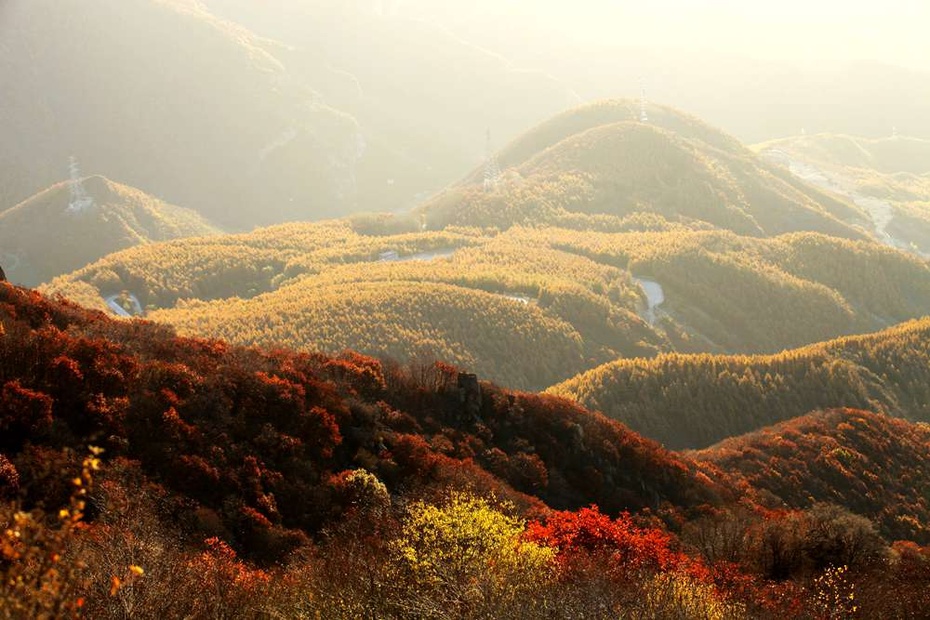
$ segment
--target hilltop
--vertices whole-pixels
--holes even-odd
[[[82,187],[92,202],[86,209],[71,208],[70,182],[58,183],[12,208],[0,213],[0,256],[10,280],[23,285],[34,286],[81,267],[111,253],[137,245],[187,237],[214,235],[221,233],[193,211],[167,204],[136,189],[112,181],[102,176],[92,176],[82,180]]]
[[[515,224],[548,224],[567,213],[624,216],[637,212],[659,213],[667,218],[704,223],[746,235],[763,236],[803,230],[856,239],[863,235],[845,223],[861,215],[855,207],[831,198],[767,164],[733,138],[681,112],[654,105],[647,106],[648,122],[639,122],[637,105],[632,102],[620,100],[586,105],[557,116],[516,139],[498,154],[503,176],[492,192],[483,192],[481,170],[424,205],[423,211],[429,226],[441,228],[445,224],[509,226]]]

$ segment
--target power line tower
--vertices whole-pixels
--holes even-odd
[[[486,136],[486,157],[484,173],[484,191],[490,191],[498,185],[502,174],[499,162],[492,146],[491,132],[489,127]]]
[[[72,155],[69,163],[70,181],[69,186],[71,198],[67,212],[77,214],[85,212],[94,206],[94,200],[86,191],[83,185],[82,177],[80,171],[76,158]]]
[[[646,95],[645,84],[643,80],[640,81],[641,90],[639,121],[643,123],[649,122],[649,118],[647,112],[647,102]]]

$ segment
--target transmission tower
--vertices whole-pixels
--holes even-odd
[[[484,187],[485,191],[489,191],[496,187],[500,181],[501,173],[499,162],[492,146],[491,132],[488,128],[486,138],[486,157],[484,175]]]
[[[84,188],[80,171],[76,158],[71,156],[69,165],[70,179],[69,187],[71,198],[68,209],[69,213],[82,213],[88,210],[94,206],[94,200],[89,195]]]
[[[645,85],[642,79],[640,84],[641,88],[640,109],[639,121],[643,123],[648,123],[649,119],[647,112],[647,103]]]

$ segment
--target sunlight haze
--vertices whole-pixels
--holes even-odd
[[[466,12],[507,21],[514,20],[510,25],[538,26],[581,42],[630,46],[689,48],[728,53],[754,58],[808,62],[858,60],[871,60],[922,69],[930,68],[930,45],[925,33],[930,21],[930,4],[917,0],[890,0],[886,2],[872,2],[832,0],[787,0],[777,3],[731,0],[657,0],[649,2],[631,2],[627,0],[587,0],[579,3],[515,1],[494,3],[479,2]],[[418,0],[400,2],[401,8],[419,4]],[[461,9],[448,9],[449,16]]]

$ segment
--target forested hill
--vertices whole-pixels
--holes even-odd
[[[375,223],[359,220],[279,226],[244,234],[145,245],[119,252],[43,286],[43,292],[60,293],[87,306],[104,309],[103,299],[127,291],[135,295],[148,317],[174,325],[186,335],[218,337],[242,344],[283,345],[303,350],[336,353],[346,348],[405,361],[430,356],[468,368],[485,378],[519,389],[542,389],[617,358],[652,356],[662,351],[730,353],[769,353],[845,335],[879,329],[923,315],[930,306],[930,268],[920,260],[870,242],[845,240],[807,233],[764,239],[742,237],[726,231],[692,230],[659,218],[634,217],[617,223],[619,232],[518,227],[502,232],[464,228],[398,233],[390,218]],[[651,314],[637,278],[651,278],[663,287],[665,299]]]
[[[677,110],[649,105],[649,122],[640,122],[634,102],[619,100],[581,106],[545,122],[505,147],[498,156],[502,175],[492,192],[483,191],[483,172],[479,171],[425,204],[422,209],[429,227],[440,227],[449,223],[505,227],[514,224],[548,224],[567,213],[623,216],[642,211],[661,213],[664,217],[704,222],[742,234],[766,236],[798,230],[816,231],[842,237],[857,238],[863,236],[849,224],[864,215],[855,207],[831,198],[761,160],[733,138]]]
[[[84,610],[89,617],[117,617],[113,611],[139,605],[164,617],[196,614],[246,616],[257,610],[284,617],[335,610],[337,617],[407,617],[410,600],[427,609],[454,608],[464,617],[492,617],[504,607],[519,617],[601,617],[604,610],[644,610],[645,617],[715,617],[803,617],[823,609],[824,580],[840,580],[849,591],[876,592],[859,603],[871,618],[892,608],[898,616],[924,605],[929,561],[914,541],[926,541],[924,496],[928,487],[926,428],[858,410],[816,414],[697,453],[676,454],[608,419],[557,397],[505,391],[441,363],[399,365],[348,352],[336,357],[242,348],[215,341],[177,338],[170,328],[142,321],[121,321],[0,282],[0,517],[5,525],[0,610]],[[482,587],[462,587],[461,574]],[[813,458],[801,467],[799,454]]]
[[[331,477],[347,469],[363,468],[378,476],[392,493],[415,497],[468,488],[510,499],[528,513],[552,508],[577,508],[595,503],[610,512],[668,505],[672,510],[718,502],[728,489],[697,474],[696,466],[610,420],[555,397],[511,392],[464,377],[443,363],[401,366],[350,353],[337,357],[244,349],[219,342],[176,338],[169,328],[141,321],[122,322],[0,282],[0,455],[17,466],[25,485],[49,459],[67,459],[66,450],[83,452],[89,443],[104,448],[107,461],[124,457],[139,461],[147,477],[184,500],[181,517],[189,526],[222,532],[226,539],[251,554],[271,559],[305,536],[315,534],[339,513]],[[59,487],[30,489],[51,502]],[[0,491],[15,480],[0,478]]]
[[[699,448],[819,409],[841,407],[872,409],[916,421],[930,421],[930,319],[921,319],[875,334],[844,338],[770,356],[663,355],[653,359],[618,360],[585,373],[550,389],[550,393],[576,399],[585,406],[599,411],[672,448]]]
[[[63,273],[67,273],[119,250],[142,244],[186,237],[215,235],[220,232],[195,212],[165,203],[137,189],[120,184],[100,176],[93,176],[80,180],[80,186],[89,203],[72,206],[71,182],[58,183],[12,208],[0,213],[0,261],[5,267],[11,281],[22,285],[35,286]]]
[[[888,538],[930,541],[930,511],[925,501],[930,489],[930,426],[861,410],[839,409],[812,413],[742,436],[731,438],[689,456],[710,465],[707,473],[712,476],[715,467],[741,478],[752,487],[781,499],[786,506],[797,509],[809,508],[818,503],[841,505],[877,524]]]

